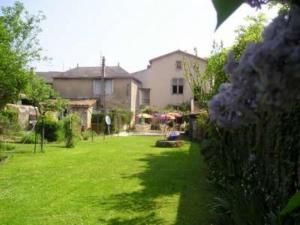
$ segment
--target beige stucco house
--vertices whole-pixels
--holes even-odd
[[[62,72],[37,73],[45,79],[47,83],[52,85],[55,90],[60,94],[62,98],[68,99],[72,102],[73,101],[91,99],[96,100],[96,105],[93,109],[103,109],[110,110],[120,108],[135,112],[138,106],[138,90],[141,85],[141,82],[129,74],[129,73],[119,66],[106,66],[104,73],[104,78],[101,74],[101,67],[78,67]],[[103,86],[105,90],[105,95],[103,91]],[[104,86],[102,85],[104,80]]]
[[[97,102],[94,108],[112,110],[110,109],[121,108],[135,112],[139,110],[142,106],[147,105],[160,110],[168,105],[179,105],[183,103],[189,103],[194,96],[189,85],[184,76],[184,66],[187,63],[198,63],[200,70],[204,71],[206,66],[206,60],[183,51],[179,50],[151,59],[147,69],[130,74],[119,66],[105,66],[104,78],[101,74],[101,67],[78,67],[62,72],[43,72],[37,73],[45,79],[47,83],[52,85],[55,90],[63,97],[72,101],[93,99]],[[105,80],[105,94],[103,97],[103,80]]]
[[[189,103],[193,97],[192,91],[184,75],[184,65],[190,65],[193,63],[198,63],[201,71],[204,72],[206,65],[206,60],[191,54],[179,50],[154,58],[149,61],[150,63],[147,69],[130,74],[140,81],[142,85],[139,88],[139,105],[150,105],[151,107],[160,109],[165,107],[168,105],[179,105],[183,103]]]

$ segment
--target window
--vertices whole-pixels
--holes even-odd
[[[107,95],[111,95],[113,92],[113,83],[111,79],[109,80],[105,80],[105,94]]]
[[[183,94],[184,88],[184,79],[182,78],[173,78],[172,81],[172,94]]]
[[[150,89],[142,89],[141,92],[141,105],[149,105],[150,103]]]
[[[94,80],[93,83],[93,92],[94,96],[99,96],[103,94],[102,91],[102,80]],[[105,95],[111,95],[113,92],[113,83],[112,79],[106,79],[105,82]]]
[[[177,69],[181,70],[182,68],[182,61],[176,61],[176,69]]]

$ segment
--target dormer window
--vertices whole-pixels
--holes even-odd
[[[180,60],[176,61],[176,69],[181,70],[182,68],[182,61],[178,61]]]

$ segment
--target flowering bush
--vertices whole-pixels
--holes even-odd
[[[253,122],[257,119],[262,110],[271,111],[275,109],[285,108],[293,104],[300,99],[300,45],[299,41],[300,33],[300,8],[296,7],[291,11],[289,16],[281,15],[276,18],[266,29],[263,35],[263,43],[249,45],[239,62],[235,61],[234,57],[230,57],[226,69],[229,76],[230,83],[226,83],[221,86],[219,93],[209,102],[210,114],[211,119],[221,126],[225,127],[232,126],[234,127]]]

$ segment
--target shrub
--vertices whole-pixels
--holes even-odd
[[[16,110],[12,109],[5,109],[0,111],[0,134],[6,133],[12,131],[16,131],[20,129],[18,118],[18,113]]]
[[[105,131],[105,133],[108,133],[108,130],[104,120],[106,115],[109,115],[112,123],[110,129],[112,133],[116,133],[120,131],[121,127],[122,127],[125,125],[130,125],[131,120],[133,115],[131,111],[129,111],[117,109],[118,110],[113,110],[107,114],[100,112],[102,113],[96,113],[92,115],[92,122],[93,124],[97,124],[97,131]]]
[[[67,148],[71,148],[75,147],[76,141],[79,139],[80,135],[80,121],[78,115],[74,114],[70,114],[69,116],[65,117],[63,122],[65,123],[63,125],[65,137],[65,143]]]
[[[7,143],[0,142],[0,150],[3,151],[10,151],[15,149],[17,147],[15,145]]]
[[[60,123],[51,116],[46,115],[44,118],[44,121],[41,117],[37,123],[35,128],[37,133],[41,134],[43,126],[44,126],[44,136],[47,141],[52,142],[57,141],[59,137],[59,130],[63,129],[62,128]]]
[[[35,132],[29,131],[30,132],[26,132],[23,136],[21,140],[21,143],[28,144],[34,144],[35,142]],[[38,143],[40,139],[40,135],[38,134],[37,134],[37,141]]]
[[[184,102],[186,103],[182,103],[178,105],[171,105],[171,104],[166,106],[165,110],[168,111],[174,111],[189,112],[190,110],[190,103],[188,102]]]
[[[85,133],[84,131],[81,135],[83,139],[84,140],[88,140],[90,138],[90,134],[87,130]]]

